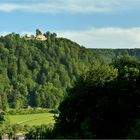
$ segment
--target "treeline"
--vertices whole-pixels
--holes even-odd
[[[58,117],[56,117],[56,121],[55,126],[45,126],[45,125],[34,127],[28,128],[25,135],[26,139],[74,139],[140,139],[140,101],[139,103],[140,97],[140,61],[133,57],[126,54],[120,56],[113,60],[111,64],[106,64],[99,60],[94,61],[90,67],[87,71],[82,73],[80,77],[76,80],[75,84],[67,91],[67,95],[61,103],[59,107],[60,112]]]
[[[30,128],[31,129],[25,128],[24,130],[28,129],[26,134],[26,139],[53,138],[79,138],[77,139],[86,138],[131,138],[140,138],[140,111],[139,107],[140,93],[140,49],[123,49],[125,50],[117,49],[87,49],[81,46],[76,43],[64,38],[58,38],[55,33],[45,32],[44,36],[48,39],[44,41],[38,40],[33,36],[30,38],[13,33],[0,38],[0,109],[5,110],[9,108],[16,108],[17,111],[19,108],[36,107],[59,108],[60,113],[58,117],[56,117],[56,123],[54,128],[47,126],[42,126]],[[3,126],[0,132],[5,132],[0,134],[0,135],[7,134],[12,137],[17,130],[21,129],[14,130],[15,126],[11,126],[6,124],[2,114],[0,114],[0,122]],[[20,111],[16,113],[24,113]]]
[[[27,139],[139,139],[140,137],[140,85],[140,61],[134,57],[129,55],[126,53],[120,56],[115,59],[109,65],[99,60],[94,61],[87,71],[83,72],[80,76],[76,81],[72,87],[67,90],[67,95],[64,99],[60,104],[59,108],[59,116],[55,116],[56,122],[54,126],[43,126],[45,125],[29,128],[25,135]]]
[[[103,63],[99,61],[95,61],[88,71],[82,74],[79,79],[75,83],[75,84],[72,88],[68,90],[68,95],[60,105],[59,108],[60,113],[56,120],[56,122],[53,134],[54,134],[55,138],[80,139],[139,139],[140,137],[140,61],[134,57],[131,56],[126,53],[125,54],[114,59],[112,63],[108,65]]]
[[[43,35],[47,37],[47,41],[40,41],[33,37],[29,39],[28,37],[13,33],[0,38],[0,109],[4,110],[8,108],[23,108],[29,106],[34,107],[38,107],[57,108],[60,102],[65,95],[66,88],[71,87],[74,82],[81,72],[85,70],[92,60],[93,56],[91,52],[83,47],[82,48],[77,44],[67,39],[57,38],[56,33],[47,32]]]
[[[113,58],[121,54],[125,50],[101,49],[87,49],[70,40],[63,38],[58,38],[56,34],[48,32],[44,33],[44,34],[37,30],[37,35],[40,34],[45,36],[48,40],[42,41],[37,39],[33,35],[30,37],[24,36],[14,33],[4,36],[0,36],[0,109],[5,110],[8,108],[23,108],[29,106],[34,107],[38,107],[57,108],[62,100],[66,93],[66,89],[72,87],[74,82],[79,76],[82,72],[86,71],[93,61],[97,59],[107,64],[111,62]],[[135,50],[126,50],[131,54],[136,56],[140,59],[140,50],[133,49]]]

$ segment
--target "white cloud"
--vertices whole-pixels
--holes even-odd
[[[57,33],[58,37],[62,37],[70,39],[73,41],[74,41],[87,48],[140,48],[140,27],[138,28],[93,28],[85,30],[64,31],[52,31]],[[35,32],[33,31],[29,32],[25,31],[18,33],[22,36],[26,34],[31,35],[31,34],[35,35]],[[1,35],[5,36],[11,32],[2,31],[4,32],[0,32],[0,36]]]
[[[30,3],[31,4],[25,3],[21,4],[17,3],[1,3],[0,6],[0,11],[5,12],[22,11],[30,12],[34,12],[51,13],[60,13],[64,12],[73,13],[88,13],[92,12],[90,13],[97,12],[107,12],[109,9],[105,7],[103,7],[92,5],[83,5],[83,3],[81,4],[73,2],[69,2],[62,1],[54,3],[52,2],[46,2],[42,3],[44,2]]]
[[[88,30],[74,31],[58,31],[58,36],[59,36],[63,37],[68,38],[88,48],[140,48],[140,28],[132,28],[128,29],[118,28],[93,28]]]
[[[39,0],[41,1],[33,0],[29,0],[22,2],[18,0],[12,2],[12,0],[9,2],[0,2],[0,11],[7,12],[19,11],[34,12],[54,13],[65,13],[63,12],[72,13],[104,13],[114,11],[120,11],[120,9],[123,10],[131,8],[129,7],[133,8],[137,7],[140,3],[140,1],[138,0],[99,0]]]

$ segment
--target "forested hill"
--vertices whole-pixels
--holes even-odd
[[[113,58],[125,51],[123,50],[119,50],[87,49],[81,46],[76,43],[64,38],[58,38],[55,33],[45,32],[44,36],[47,40],[42,40],[36,37],[32,36],[31,37],[23,36],[21,37],[19,34],[13,33],[0,38],[0,108],[4,110],[9,107],[17,108],[26,107],[29,105],[33,107],[45,107],[54,108],[58,107],[59,103],[64,97],[66,88],[71,87],[74,82],[79,75],[89,67],[93,60],[100,59],[106,63],[110,63]],[[128,50],[129,53],[136,56],[140,59],[140,51],[138,48],[133,50]],[[42,34],[40,31],[38,34]]]
[[[5,109],[8,107],[20,108],[21,107],[26,107],[29,105],[35,107],[39,106],[40,107],[48,107],[52,108],[57,107],[65,93],[65,88],[70,87],[82,71],[86,69],[93,59],[92,52],[67,39],[57,38],[55,33],[52,34],[48,32],[44,34],[48,39],[44,41],[40,40],[33,36],[29,37],[25,36],[22,37],[18,34],[13,33],[0,38],[0,108]]]

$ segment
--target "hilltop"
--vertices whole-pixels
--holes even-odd
[[[90,51],[74,42],[67,39],[62,38],[58,38],[55,33],[47,32],[43,34],[47,39],[43,41],[38,39],[34,38],[27,40],[25,35],[21,37],[20,34],[12,33],[0,38],[0,94],[0,109],[13,108],[21,108],[26,107],[29,105],[33,107],[40,107],[57,108],[60,101],[64,98],[66,88],[71,87],[74,82],[83,70],[84,71],[93,59],[93,55]]]
[[[110,63],[114,57],[116,57],[126,50],[101,49],[88,49],[70,40],[65,38],[61,38],[57,37],[56,33],[49,33],[51,32],[41,33],[38,29],[36,36],[40,35],[45,37],[45,40],[41,40],[34,37],[31,39],[27,39],[26,36],[20,36],[19,34],[13,33],[0,37],[0,99],[0,109],[4,110],[8,108],[25,108],[28,106],[34,107],[38,107],[57,108],[59,104],[62,100],[64,98],[66,89],[71,87],[75,81],[80,75],[82,72],[86,71],[91,64],[94,60],[98,59],[106,63]],[[131,50],[127,50],[129,54],[133,55],[140,58],[140,49],[133,49]]]

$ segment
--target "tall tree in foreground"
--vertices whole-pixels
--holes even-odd
[[[60,114],[56,121],[55,129],[57,137],[64,138],[126,138],[128,134],[131,127],[135,124],[135,120],[140,116],[139,111],[140,113],[139,105],[140,107],[139,99],[140,101],[140,90],[139,85],[140,81],[139,62],[135,58],[125,55],[120,57],[114,62],[113,66],[104,65],[99,62],[95,63],[89,71],[82,75],[80,79],[76,82],[74,87],[69,90],[67,98],[62,102],[59,108]]]

